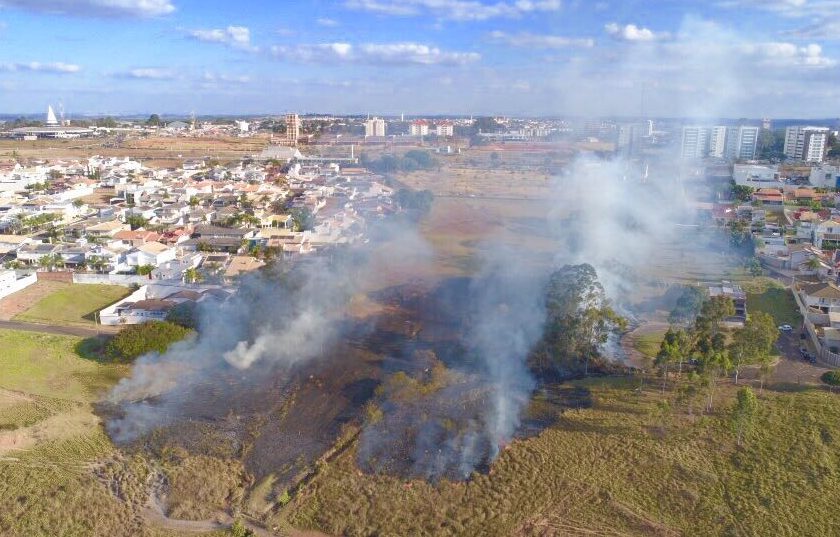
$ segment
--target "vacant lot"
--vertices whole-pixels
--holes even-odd
[[[80,358],[74,351],[79,338],[0,330],[0,414],[0,535],[13,537],[56,536],[140,536],[149,537],[183,535],[177,532],[156,530],[145,525],[128,503],[118,500],[119,486],[112,491],[96,477],[96,469],[101,467],[101,460],[115,456],[114,449],[104,432],[92,406],[116,381],[128,372],[127,366],[101,364]]]
[[[802,319],[791,291],[781,286],[778,282],[762,277],[746,287],[747,295],[747,312],[765,312],[773,316],[774,320],[778,325],[787,324],[796,327],[801,325]]]
[[[96,323],[95,313],[107,306],[130,294],[130,290],[125,286],[68,284],[60,287],[36,302],[29,308],[15,316],[14,320],[47,324],[92,325]]]
[[[593,406],[564,412],[556,424],[535,437],[514,442],[493,465],[489,475],[476,475],[467,483],[408,481],[384,475],[367,475],[356,470],[353,449],[321,469],[319,475],[281,513],[294,524],[340,535],[834,535],[840,530],[834,499],[840,491],[840,397],[816,387],[804,387],[800,393],[765,391],[759,397],[759,409],[741,446],[737,445],[730,412],[735,386],[718,386],[713,412],[701,412],[706,392],[688,395],[686,383],[660,393],[658,386],[638,391],[638,381],[616,378],[583,380],[572,385],[589,393]]]

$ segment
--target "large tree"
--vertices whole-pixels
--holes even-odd
[[[763,312],[757,312],[750,315],[742,329],[736,331],[733,337],[733,341],[730,347],[730,353],[735,373],[735,384],[737,384],[741,367],[745,365],[760,364],[768,358],[778,337],[778,331],[771,315]]]
[[[598,279],[595,269],[589,264],[564,266],[552,274],[548,282],[546,298],[546,322],[544,340],[545,347],[543,357],[556,371],[563,373],[579,373],[581,364],[583,375],[588,373],[590,361],[600,357],[600,350],[607,341],[610,334],[626,330],[626,321],[613,310]]]

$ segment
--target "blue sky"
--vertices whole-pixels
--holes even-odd
[[[762,117],[840,117],[840,0],[662,0],[658,1],[508,0],[351,0],[302,2],[195,0],[0,0],[0,113],[34,112],[61,101],[69,114],[172,113],[188,114],[312,112],[394,114],[628,115]]]

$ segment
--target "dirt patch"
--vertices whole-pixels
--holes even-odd
[[[27,310],[42,299],[60,289],[67,287],[69,284],[63,282],[53,281],[40,280],[22,290],[0,299],[0,320],[10,320],[15,316]]]
[[[69,412],[53,416],[32,426],[9,431],[0,432],[0,455],[13,451],[29,449],[42,443],[54,441],[72,437],[80,431],[88,430],[96,426],[99,422],[98,418],[92,414],[87,408],[77,407]]]

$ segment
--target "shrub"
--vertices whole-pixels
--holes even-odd
[[[151,321],[142,324],[130,326],[124,329],[107,344],[106,353],[108,357],[114,360],[129,361],[149,352],[154,351],[162,353],[173,343],[185,338],[191,331],[174,323],[163,321]]]
[[[833,388],[834,387],[840,385],[840,370],[831,370],[824,372],[821,376],[821,380]]]

